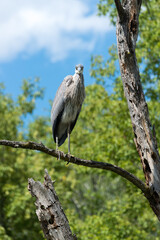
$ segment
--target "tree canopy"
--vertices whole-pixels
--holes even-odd
[[[27,190],[27,178],[32,177],[40,180],[46,167],[54,180],[56,180],[55,187],[61,203],[70,222],[73,231],[80,240],[116,239],[130,239],[134,240],[145,239],[159,239],[160,233],[159,224],[148,203],[137,188],[114,173],[101,170],[87,168],[80,166],[67,165],[63,162],[59,161],[41,153],[7,148],[0,146],[0,240],[44,239],[43,235],[36,217],[33,201]],[[78,121],[71,137],[72,154],[83,158],[115,164],[131,172],[144,181],[143,173],[139,157],[134,144],[131,122],[126,101],[124,95],[119,70],[117,66],[117,55],[115,45],[109,49],[110,58],[105,61],[105,56],[93,56],[91,60],[91,76],[95,78],[95,84],[86,87],[86,98]],[[23,80],[22,91],[15,102],[10,95],[4,94],[4,86],[0,84],[0,139],[21,140],[29,140],[43,143],[52,148],[54,147],[52,138],[49,113],[46,117],[38,116],[27,126],[25,118],[28,114],[32,114],[36,106],[36,99],[43,96],[43,89],[39,89],[38,79],[31,81]],[[145,1],[140,16],[140,35],[137,47],[137,56],[139,63],[142,81],[149,107],[151,121],[155,124],[158,134],[160,129],[160,111],[159,96],[160,86],[159,82],[160,68],[159,55],[160,45],[158,40],[160,15],[158,10],[160,1]],[[115,24],[116,11],[112,1],[108,0],[100,0],[98,6],[99,14],[109,14],[111,21]],[[67,153],[67,142],[60,148]],[[112,81],[112,91],[106,87]],[[159,142],[160,136],[156,136]]]

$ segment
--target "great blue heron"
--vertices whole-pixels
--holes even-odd
[[[81,107],[85,97],[85,89],[84,84],[83,69],[83,65],[79,64],[75,66],[75,73],[73,76],[71,75],[66,76],[57,91],[55,98],[53,102],[51,113],[51,118],[53,137],[56,144],[56,149],[63,144],[67,137],[68,135],[68,152],[70,155],[70,134],[72,131],[75,125],[81,110]]]

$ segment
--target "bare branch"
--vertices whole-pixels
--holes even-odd
[[[86,160],[75,157],[71,155],[65,154],[63,152],[48,148],[41,143],[40,144],[35,142],[24,142],[14,141],[4,140],[0,140],[0,145],[3,145],[15,148],[20,148],[34,150],[38,150],[41,152],[45,153],[54,157],[59,158],[59,156],[61,160],[75,164],[84,166],[92,168],[102,169],[105,170],[109,170],[121,176],[129,181],[141,190],[145,195],[148,194],[148,189],[144,183],[139,179],[135,176],[127,171],[115,165],[114,165],[107,163],[94,161],[90,160]]]
[[[44,184],[41,184],[41,182],[36,182],[32,179],[28,179],[28,189],[30,192],[32,196],[36,197],[36,202],[35,204],[37,208],[36,213],[41,224],[42,229],[47,240],[77,240],[76,236],[72,235],[68,220],[62,208],[57,195],[54,188],[53,183],[47,171],[45,169]]]

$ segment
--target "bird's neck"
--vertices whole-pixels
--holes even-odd
[[[73,77],[73,80],[76,85],[84,85],[84,82],[83,73],[75,73]]]
[[[76,73],[75,71],[75,75],[79,76],[81,79],[83,75],[83,73]]]

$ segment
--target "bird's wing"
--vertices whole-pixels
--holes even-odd
[[[59,140],[58,142],[58,146],[61,146],[64,142],[67,137],[67,129],[68,125],[65,126],[65,124],[62,124],[61,128],[66,130],[61,130],[63,131],[63,135],[62,136]],[[75,125],[78,118],[79,114],[81,110],[81,106],[78,112],[74,121],[72,123],[71,121],[70,128],[70,133],[71,133]]]
[[[81,105],[75,119],[71,124],[70,127],[70,133],[71,133],[76,123],[81,110],[81,106],[83,105]]]
[[[63,81],[58,89],[55,97],[53,103],[51,112],[51,116],[52,130],[55,143],[56,141],[56,133],[57,125],[59,122],[63,113],[65,102],[64,95],[67,87],[72,83],[73,79],[72,75],[68,75]]]

